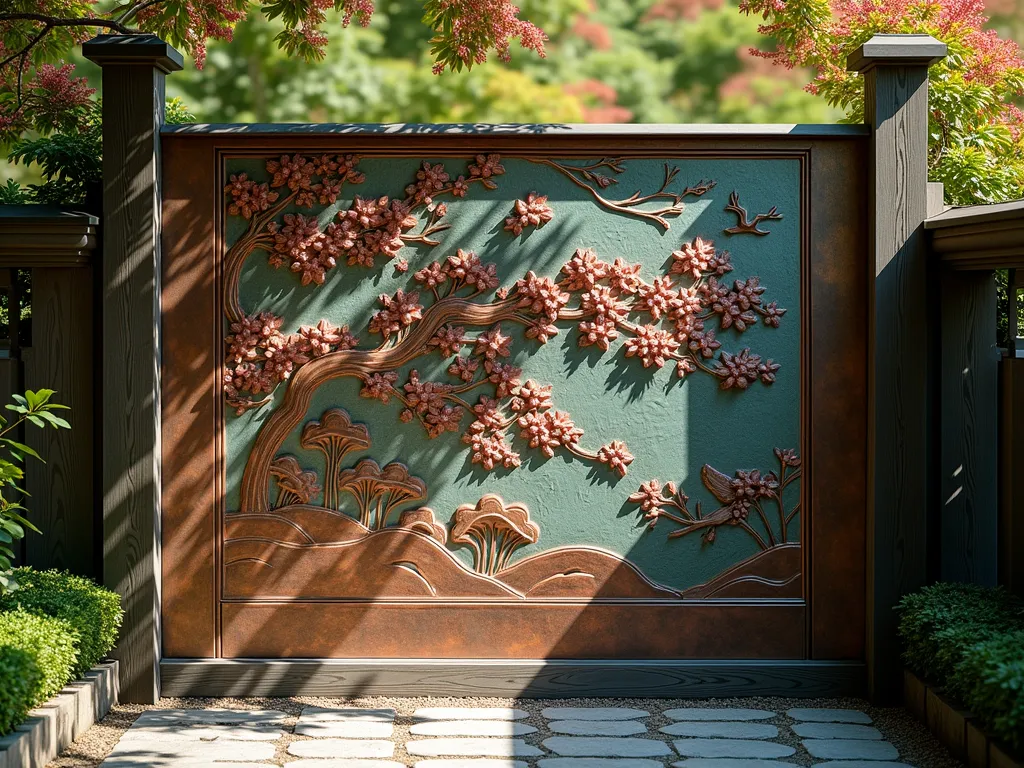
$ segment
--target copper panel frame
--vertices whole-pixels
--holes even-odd
[[[424,657],[537,658],[777,658],[862,659],[864,654],[866,478],[866,273],[862,268],[868,226],[863,198],[866,142],[862,137],[810,138],[798,135],[775,138],[628,136],[373,134],[332,135],[164,135],[163,282],[163,592],[164,656],[181,658],[354,656],[370,647],[378,657],[419,655]],[[799,158],[802,170],[801,454],[804,458],[801,525],[804,600],[660,601],[576,604],[545,600],[491,610],[481,602],[426,606],[409,602],[221,601],[220,554],[224,488],[223,405],[218,386],[221,355],[220,241],[224,156],[292,151],[340,151],[379,155],[451,156],[457,140],[459,156],[482,150],[514,155],[658,157]],[[353,626],[350,642],[332,638],[317,644],[305,615],[332,615],[332,626]],[[420,616],[452,626],[471,611],[470,632],[424,642]],[[665,626],[682,626],[685,617],[686,643],[665,640]],[[522,639],[523,611],[531,611],[529,639]],[[609,637],[593,641],[598,625]]]

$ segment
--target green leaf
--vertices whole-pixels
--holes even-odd
[[[0,442],[4,443],[11,446],[20,452],[41,460],[41,458],[36,451],[28,446],[8,438],[0,438]]]

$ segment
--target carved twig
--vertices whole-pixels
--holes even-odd
[[[665,176],[662,185],[656,192],[644,195],[638,190],[628,197],[620,200],[611,200],[604,197],[586,181],[594,182],[603,189],[616,182],[614,178],[594,173],[594,168],[607,167],[618,174],[626,170],[621,159],[606,159],[590,165],[582,166],[571,165],[544,158],[527,158],[530,162],[546,165],[556,170],[582,189],[588,191],[600,205],[615,212],[655,222],[668,231],[670,225],[666,218],[680,215],[684,208],[683,198],[688,195],[701,196],[714,187],[716,182],[702,180],[698,185],[686,188],[680,192],[671,192],[667,189],[679,172],[679,167],[665,164]],[[644,209],[637,206],[659,200],[671,201],[669,205],[654,209]]]
[[[761,222],[769,220],[779,220],[783,218],[782,214],[778,213],[776,205],[767,212],[762,214],[756,214],[752,220],[748,220],[747,210],[740,205],[738,193],[734,191],[730,194],[729,203],[724,209],[737,215],[738,223],[735,227],[726,228],[724,232],[728,234],[751,234],[761,236],[769,235],[771,233],[758,227]]]

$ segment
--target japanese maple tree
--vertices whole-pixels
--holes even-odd
[[[929,70],[930,133],[929,178],[944,183],[948,202],[964,204],[1005,200],[1023,196],[1024,184],[1024,113],[1012,103],[1024,95],[1024,62],[1016,42],[1001,39],[995,31],[985,29],[984,0],[743,0],[740,7],[747,13],[760,14],[765,20],[759,31],[775,40],[778,46],[770,52],[754,52],[785,67],[807,66],[817,73],[807,89],[824,97],[831,104],[847,111],[847,120],[858,123],[863,117],[863,78],[845,69],[846,56],[876,33],[926,33],[948,44],[948,56]]]
[[[208,40],[231,40],[233,26],[253,12],[284,24],[275,41],[289,55],[316,61],[323,57],[328,40],[327,15],[330,10],[342,14],[342,23],[370,24],[375,0],[5,0],[0,16],[0,144],[33,130],[43,133],[73,130],[89,116],[89,102],[93,92],[82,78],[74,78],[72,65],[65,61],[73,48],[97,33],[153,32],[193,57],[198,68],[203,66]],[[434,31],[431,50],[435,74],[483,63],[492,50],[503,60],[508,60],[513,41],[543,57],[546,35],[535,25],[519,17],[519,9],[508,0],[408,0],[423,3],[423,22]]]

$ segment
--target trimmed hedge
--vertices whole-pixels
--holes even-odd
[[[967,649],[954,675],[958,688],[964,692],[963,701],[993,735],[1009,744],[1016,750],[1024,749],[1024,630],[1005,633]]]
[[[80,677],[104,657],[115,645],[123,616],[119,596],[115,593],[98,586],[91,580],[65,572],[53,570],[39,572],[25,566],[14,570],[14,577],[21,588],[0,598],[0,611],[19,609],[35,614],[66,620],[76,635],[77,663],[72,672],[72,677]]]
[[[46,616],[36,615],[23,611],[0,612],[0,735],[6,734],[22,722],[33,707],[56,694],[70,680],[77,661],[74,633],[66,621]]]
[[[940,583],[903,598],[898,608],[900,612],[899,631],[904,643],[903,661],[913,672],[962,702],[978,718],[989,733],[1018,750],[1024,748],[1024,602],[999,588],[987,588],[974,585]]]
[[[977,643],[993,639],[1006,632],[1024,628],[1024,602],[1000,588],[994,589],[969,584],[939,583],[904,597],[897,609],[900,613],[899,632],[904,641],[903,659],[907,666],[922,678],[945,687],[954,695],[962,697],[963,691],[956,689],[953,674],[965,651]]]

